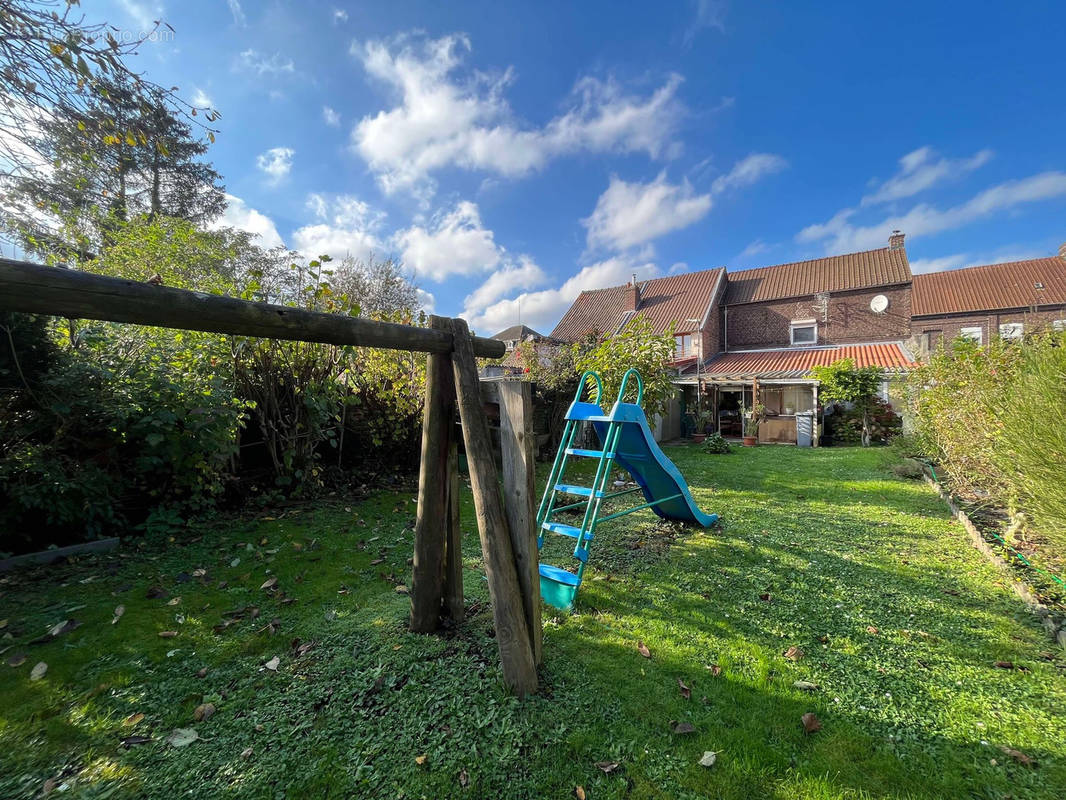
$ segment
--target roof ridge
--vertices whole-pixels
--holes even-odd
[[[1014,266],[1021,264],[1028,264],[1037,262],[1052,261],[1063,261],[1062,267],[1066,268],[1066,263],[1060,256],[1054,255],[1025,259],[1019,259],[1010,261],[987,264],[977,264],[968,266],[915,274],[915,278],[924,278],[937,276],[952,275],[969,272],[975,270]]]
[[[882,247],[867,250],[863,250],[846,253],[827,255],[803,260],[748,268],[732,271],[726,271],[730,276],[746,272],[753,272],[791,266],[798,266],[815,262],[838,258],[843,258],[881,252],[895,252],[891,247]]]

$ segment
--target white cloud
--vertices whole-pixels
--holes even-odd
[[[227,208],[223,215],[212,224],[212,228],[232,227],[249,232],[257,238],[257,243],[264,247],[269,248],[283,245],[283,241],[273,221],[268,217],[257,210],[249,207],[241,198],[226,194]]]
[[[957,269],[966,265],[967,261],[967,254],[956,254],[934,258],[926,258],[913,260],[909,261],[912,273],[917,274],[934,272]]]
[[[326,124],[333,127],[336,127],[340,125],[341,118],[339,113],[329,106],[323,106],[323,118]]]
[[[683,43],[686,48],[692,45],[696,37],[703,29],[713,28],[725,33],[724,18],[726,7],[724,0],[695,0],[695,16],[685,33]]]
[[[162,19],[164,12],[164,7],[162,3],[155,0],[119,0],[119,4],[122,8],[140,27],[142,33],[147,33],[155,27],[156,21]]]
[[[668,273],[670,275],[674,275],[686,273],[689,271],[689,265],[685,262],[676,262],[669,268]]]
[[[242,9],[239,0],[227,0],[230,11],[233,17],[234,23],[237,27],[246,27],[247,22],[245,14]]]
[[[208,96],[204,90],[197,88],[190,100],[191,104],[197,108],[204,109],[213,107],[213,100]]]
[[[334,24],[341,24],[347,22],[349,17],[348,13],[346,10],[339,8],[335,8],[332,12],[332,20]]]
[[[294,247],[306,257],[313,258],[323,255],[329,255],[335,259],[341,259],[349,254],[358,259],[369,260],[371,256],[386,249],[386,243],[380,234],[386,215],[373,209],[366,203],[351,195],[330,195],[315,193],[308,195],[306,205],[318,222],[302,226],[293,233]]]
[[[275,53],[269,56],[264,55],[253,49],[249,49],[240,53],[237,64],[241,68],[254,72],[260,76],[271,74],[295,73],[295,65],[291,58],[283,56],[279,53]]]
[[[880,223],[867,226],[854,226],[850,221],[857,209],[843,209],[827,222],[806,227],[797,234],[797,240],[803,242],[825,241],[827,253],[850,252],[884,246],[891,231],[897,229],[912,237],[934,234],[963,227],[985,217],[1022,205],[1066,196],[1066,172],[1049,171],[1022,179],[1004,182],[981,192],[964,203],[942,210],[927,204],[919,204],[906,213],[890,217]]]
[[[521,256],[516,263],[510,264],[493,272],[484,283],[464,300],[464,316],[477,316],[487,307],[505,295],[519,290],[532,288],[544,283],[546,276],[540,267],[528,256]]]
[[[956,178],[975,170],[989,161],[993,155],[992,150],[984,149],[967,159],[957,159],[935,158],[936,154],[931,147],[925,146],[903,156],[900,160],[900,169],[897,174],[879,186],[876,191],[862,198],[861,205],[864,206],[891,201],[913,196],[942,181]]]
[[[612,250],[621,250],[650,241],[669,232],[686,227],[701,219],[710,210],[712,203],[710,194],[696,195],[687,180],[679,185],[668,183],[663,171],[654,181],[647,183],[629,183],[612,176],[609,186],[599,198],[593,213],[581,222],[588,229],[587,242],[590,248],[601,247]]]
[[[675,97],[682,78],[674,74],[647,98],[626,94],[616,82],[588,77],[577,82],[570,99],[570,109],[541,128],[522,126],[516,122],[503,93],[515,76],[511,70],[492,75],[480,72],[458,75],[470,42],[466,36],[456,35],[435,39],[422,39],[405,36],[386,42],[353,43],[352,52],[361,59],[368,74],[393,90],[400,98],[394,107],[363,118],[352,130],[352,146],[366,161],[387,194],[403,189],[427,196],[433,191],[431,173],[448,165],[514,177],[526,174],[543,166],[550,158],[579,151],[646,152],[653,157],[672,155],[679,146],[672,138],[683,109]]]
[[[470,275],[495,269],[502,261],[505,251],[495,243],[493,232],[483,227],[477,203],[462,200],[450,212],[437,214],[432,228],[416,225],[397,233],[395,240],[402,253],[404,264],[418,275],[440,282],[452,275]]]
[[[295,152],[291,147],[274,147],[256,157],[256,167],[266,175],[271,183],[276,184],[282,180],[290,173]]]
[[[747,245],[738,255],[738,259],[750,258],[768,251],[771,248],[761,239],[756,239]]]
[[[521,322],[545,333],[549,332],[581,292],[587,289],[595,289],[626,283],[635,272],[640,280],[655,277],[658,273],[657,265],[644,260],[642,255],[623,254],[584,267],[558,288],[523,293],[513,298],[501,300],[468,317],[471,327],[480,331],[492,333]]]
[[[731,189],[739,188],[753,184],[765,176],[781,171],[787,167],[787,161],[779,155],[765,153],[756,153],[746,157],[735,164],[729,172],[717,178],[712,185],[712,193],[718,194]]]

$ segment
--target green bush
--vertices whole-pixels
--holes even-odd
[[[984,348],[962,339],[936,352],[928,363],[913,373],[909,382],[909,401],[918,439],[923,452],[939,464],[954,486],[990,504],[1025,513],[1050,545],[1055,555],[1066,552],[1066,409],[1066,333],[1045,331],[1015,343],[995,339]]]
[[[703,450],[710,454],[727,454],[732,452],[732,448],[729,442],[718,432],[708,434],[703,444]]]
[[[839,404],[834,405],[833,412],[824,418],[828,436],[833,444],[842,445],[863,445],[864,425],[868,433],[868,444],[886,444],[900,433],[902,426],[902,420],[889,405],[878,398],[871,398],[863,408],[856,407],[848,408]]]

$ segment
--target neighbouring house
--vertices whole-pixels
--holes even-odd
[[[1061,330],[1066,328],[1066,245],[1062,246],[1059,257],[1032,259],[914,276],[914,302],[912,312],[912,326],[919,354],[926,355],[943,341],[963,336],[985,345],[994,336],[1009,339],[1021,338],[1026,329],[1050,325]]]
[[[585,337],[614,335],[640,313],[658,333],[673,329],[677,344],[678,404],[657,427],[662,439],[682,434],[683,420],[697,410],[710,412],[712,428],[726,435],[742,435],[743,416],[757,404],[765,407],[766,415],[759,430],[759,441],[818,444],[821,407],[812,368],[850,357],[857,366],[876,366],[884,372],[882,399],[892,401],[894,380],[906,374],[931,347],[957,335],[1014,337],[1036,325],[1066,326],[1066,244],[1057,257],[912,276],[902,232],[894,231],[885,248],[733,272],[716,268],[582,292],[553,331],[552,337],[574,342]]]
[[[541,342],[545,341],[549,338],[530,328],[524,325],[515,325],[493,335],[491,338],[504,342],[508,352],[512,352],[520,344],[526,341]]]

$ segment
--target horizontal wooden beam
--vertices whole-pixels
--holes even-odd
[[[453,349],[453,336],[449,332],[244,300],[24,262],[0,259],[0,310],[22,312],[81,319],[92,319],[245,336],[434,353],[450,353]],[[503,341],[471,336],[472,348],[477,357],[501,358],[507,350]]]

